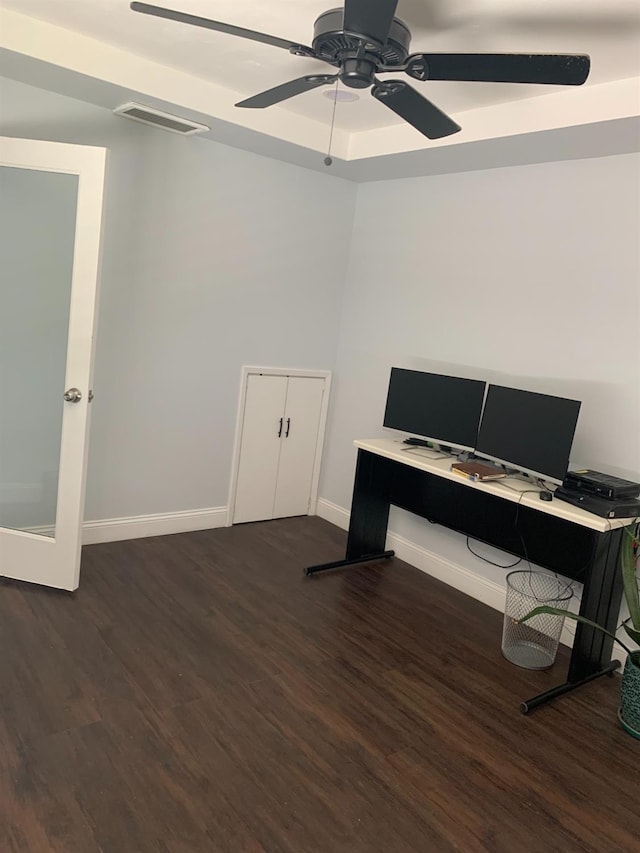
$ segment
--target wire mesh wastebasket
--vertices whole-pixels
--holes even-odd
[[[522,625],[518,621],[537,606],[545,605],[565,609],[574,592],[567,584],[552,574],[533,571],[516,571],[508,574],[506,579],[507,592],[503,627],[502,650],[504,657],[518,666],[529,669],[546,669],[553,665],[555,661],[561,633],[565,617],[547,614],[537,615]]]

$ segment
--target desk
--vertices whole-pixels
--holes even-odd
[[[310,575],[322,571],[394,555],[394,551],[385,551],[389,508],[393,505],[583,583],[580,614],[615,633],[622,596],[622,578],[618,563],[624,527],[633,523],[634,519],[604,519],[557,499],[546,503],[535,494],[521,494],[509,488],[499,480],[481,483],[468,481],[450,470],[451,458],[427,458],[396,439],[357,440],[358,455],[345,560],[308,567],[304,573]],[[526,712],[601,675],[612,673],[621,664],[610,659],[614,640],[601,632],[578,622],[566,683],[522,703],[521,709]],[[535,487],[523,483],[523,489]]]

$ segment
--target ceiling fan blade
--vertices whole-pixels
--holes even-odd
[[[251,108],[265,108],[320,86],[332,83],[337,80],[337,75],[309,75],[280,85],[240,102],[235,104],[236,107]]]
[[[490,82],[552,84],[559,85],[581,85],[586,81],[590,68],[590,59],[588,55],[557,54],[413,54],[408,57],[406,64],[406,73],[414,79],[423,80],[471,81]]]
[[[372,89],[372,95],[423,134],[431,139],[436,139],[451,135],[461,130],[460,126],[438,108],[409,85],[399,80],[390,80],[383,82],[378,82]]]
[[[383,46],[387,41],[398,3],[398,0],[345,0],[344,8],[343,29],[350,33],[362,33]]]
[[[132,11],[209,29],[227,34],[244,38],[282,48],[290,51],[303,50],[306,55],[315,56],[314,51],[306,46],[277,37],[240,27],[212,20],[194,15],[141,2],[131,2],[130,7]]]

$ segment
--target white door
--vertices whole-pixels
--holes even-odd
[[[274,491],[277,480],[288,380],[286,376],[261,375],[249,375],[247,383],[235,506],[233,521],[239,523],[273,518]]]
[[[273,513],[274,518],[303,515],[308,513],[324,390],[324,380],[320,378],[290,377],[288,384],[284,424]]]
[[[239,418],[235,471],[236,475],[232,478],[230,524],[308,514],[317,491],[323,434],[326,421],[330,373],[316,370],[312,376],[301,370],[289,372],[280,368],[264,368],[273,372],[263,372],[258,368],[243,368],[244,377]]]
[[[0,575],[69,590],[78,587],[79,575],[95,315],[99,264],[103,190],[106,159],[106,149],[0,137],[0,256],[2,263],[0,282]]]

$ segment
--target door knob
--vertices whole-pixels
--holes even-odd
[[[64,394],[64,400],[68,402],[77,403],[82,399],[82,394],[80,390],[74,387],[67,390]]]

